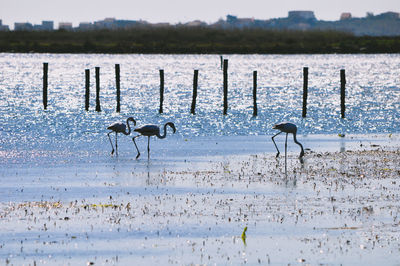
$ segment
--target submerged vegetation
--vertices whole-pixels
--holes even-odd
[[[388,37],[356,36],[350,33],[331,31],[306,31],[251,29],[222,29],[202,27],[174,27],[145,27],[126,30],[70,31],[55,31],[51,32],[37,31],[18,31],[0,32],[0,52],[27,52],[50,53],[196,53],[237,53],[242,54],[253,53],[266,54],[264,53],[283,54],[310,53],[400,53],[400,36]]]

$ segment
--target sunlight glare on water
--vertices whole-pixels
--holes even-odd
[[[161,124],[172,120],[178,128],[177,136],[184,138],[190,136],[269,135],[273,132],[271,128],[274,123],[282,121],[291,121],[299,125],[301,134],[327,134],[350,133],[359,134],[382,133],[398,133],[400,101],[400,55],[233,55],[225,56],[229,61],[228,73],[229,77],[228,115],[223,117],[223,79],[219,55],[132,55],[74,54],[6,54],[0,54],[0,92],[1,146],[6,149],[24,148],[45,146],[57,149],[67,142],[94,145],[104,136],[106,126],[112,122],[132,116],[137,120],[139,125],[149,123]],[[49,97],[48,110],[42,110],[42,62],[49,62]],[[305,66],[309,67],[309,84],[307,118],[301,119],[302,105],[303,70]],[[340,119],[340,69],[346,69],[346,119]],[[121,64],[121,114],[116,113],[115,64]],[[195,116],[190,114],[194,68],[199,70],[199,84]],[[91,70],[90,112],[84,112],[85,69]],[[159,115],[159,69],[165,69],[164,113]],[[95,112],[95,66],[100,66],[100,96],[102,112]],[[253,70],[258,70],[258,86],[257,90],[258,116],[253,119]]]

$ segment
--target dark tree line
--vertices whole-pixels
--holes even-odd
[[[307,31],[248,29],[219,29],[207,27],[172,27],[142,27],[126,30],[72,31],[53,31],[49,32],[39,31],[18,31],[0,32],[0,52],[27,52],[50,53],[216,53],[222,53],[226,54],[233,53],[243,54],[250,53],[268,54],[323,53],[400,53],[400,36],[388,37],[356,36],[350,33],[331,31]]]

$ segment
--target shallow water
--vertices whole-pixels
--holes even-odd
[[[303,263],[318,264],[342,264],[397,265],[400,235],[398,226],[400,202],[399,185],[400,168],[397,163],[399,152],[366,152],[320,153],[311,152],[307,154],[303,163],[298,162],[297,154],[289,154],[289,172],[285,179],[282,159],[275,159],[273,154],[245,156],[228,156],[199,165],[189,161],[177,171],[170,167],[161,171],[130,171],[119,162],[112,165],[90,165],[94,170],[69,167],[30,169],[20,169],[13,175],[1,176],[5,183],[12,179],[20,185],[1,188],[0,217],[0,260],[14,264],[45,264],[70,265],[87,263],[128,265],[169,264],[224,264],[241,265],[270,264],[274,265]],[[248,229],[245,243],[240,237],[245,225]]]
[[[293,264],[297,263],[326,264],[396,264],[398,251],[399,169],[393,162],[398,154],[386,154],[379,163],[370,163],[358,168],[359,158],[338,154],[326,160],[323,151],[342,152],[350,150],[396,149],[399,145],[400,97],[400,55],[229,55],[229,108],[227,117],[222,115],[222,74],[217,55],[65,55],[43,54],[0,54],[0,263],[29,264],[83,264],[91,261],[97,264],[219,264]],[[119,157],[111,156],[106,127],[115,120],[124,120],[133,115],[139,124],[174,122],[178,132],[162,140],[151,139],[151,159],[147,161],[146,138],[139,138],[137,143],[143,155],[135,161],[136,151],[130,137],[119,137]],[[300,163],[297,157],[300,150],[289,138],[288,180],[283,173],[284,134],[275,138],[282,155],[278,160],[270,137],[276,132],[270,128],[275,122],[290,120],[299,126],[299,139],[306,149],[305,163]],[[301,118],[302,98],[302,69],[305,65],[309,67],[309,106],[306,120]],[[346,119],[340,119],[339,72],[340,68],[346,68],[347,78]],[[42,62],[49,62],[49,108],[44,112],[41,102]],[[101,66],[101,93],[102,113],[94,112],[94,66]],[[115,113],[114,63],[121,63],[121,114]],[[190,114],[193,69],[199,69],[199,94],[195,117]],[[91,111],[84,112],[84,68],[91,68]],[[252,118],[252,70],[258,70],[258,117]],[[165,91],[164,114],[159,115],[159,68],[165,69]],[[249,227],[246,245],[240,237],[245,225]]]
[[[229,62],[229,108],[227,117],[222,115],[222,75],[219,55],[139,55],[23,54],[0,54],[0,98],[1,148],[6,149],[19,149],[51,146],[58,150],[62,149],[62,143],[70,141],[99,145],[99,139],[103,139],[106,126],[116,120],[124,120],[129,116],[135,117],[140,125],[148,123],[161,124],[171,119],[178,128],[177,134],[183,137],[233,135],[268,135],[273,133],[271,127],[274,123],[287,120],[298,124],[300,134],[341,134],[399,133],[400,109],[400,55],[228,55]],[[309,69],[309,90],[307,119],[301,119],[302,103],[302,69],[306,65]],[[42,111],[42,62],[49,62],[49,102],[48,111]],[[347,81],[346,102],[346,119],[340,119],[340,78],[339,71],[346,68]],[[94,66],[101,66],[101,113],[94,112],[95,98]],[[91,72],[91,111],[84,112],[84,71],[87,67]],[[116,101],[114,67],[116,63],[121,64],[121,114],[115,113]],[[258,70],[258,102],[259,116],[252,118],[252,70]],[[199,89],[195,116],[189,114],[192,97],[193,69],[199,69]],[[165,69],[165,89],[164,114],[159,115],[159,69]]]

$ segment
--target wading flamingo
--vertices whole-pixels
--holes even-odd
[[[149,148],[150,140],[150,136],[156,136],[161,139],[165,138],[167,133],[167,126],[169,126],[173,129],[173,133],[177,132],[176,131],[175,125],[171,122],[169,122],[164,125],[164,134],[160,136],[160,128],[156,125],[145,125],[141,127],[134,129],[134,131],[139,133],[141,135],[138,135],[132,138],[138,153],[136,157],[136,159],[138,159],[140,155],[140,153],[135,141],[135,137],[136,138],[140,136],[147,136],[148,138],[148,148],[147,146],[148,154],[148,160],[150,157],[150,146]]]
[[[118,133],[122,133],[125,135],[129,135],[131,132],[131,128],[129,124],[130,121],[132,121],[135,127],[136,123],[136,122],[133,117],[129,117],[126,122],[126,125],[125,124],[121,122],[115,122],[106,128],[111,131],[107,134],[112,148],[111,154],[115,153],[114,152],[114,148],[111,139],[110,134],[114,132],[115,132],[115,147],[116,155],[118,155],[118,148],[117,139]],[[128,131],[126,131],[126,126],[127,124],[128,128]]]
[[[283,132],[287,133],[286,134],[285,149],[285,157],[286,159],[287,143],[287,138],[289,133],[291,133],[293,134],[294,142],[300,146],[301,147],[300,158],[304,156],[304,151],[303,147],[301,143],[297,141],[296,135],[297,131],[297,127],[295,124],[287,122],[283,122],[285,123],[280,123],[273,126],[273,129],[277,129],[281,131],[279,132],[272,137],[273,142],[277,150],[277,154],[276,157],[278,157],[280,153],[278,148],[274,140],[274,136],[275,137]]]

